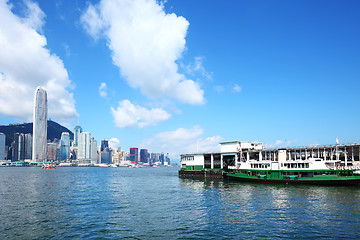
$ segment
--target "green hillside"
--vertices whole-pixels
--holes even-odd
[[[10,146],[12,142],[14,137],[14,133],[31,133],[32,135],[33,129],[33,123],[25,123],[21,124],[0,125],[0,132],[5,134],[6,136],[6,146]],[[56,138],[60,140],[62,132],[69,132],[71,140],[72,138],[73,140],[73,135],[72,131],[71,131],[65,127],[51,120],[48,120],[48,127],[47,138],[52,141]]]

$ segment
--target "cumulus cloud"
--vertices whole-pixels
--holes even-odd
[[[174,131],[162,132],[157,134],[141,143],[141,146],[146,147],[156,152],[165,152],[169,153],[173,157],[178,158],[180,154],[184,153],[207,152],[220,152],[220,147],[219,143],[224,139],[221,136],[203,137],[204,131],[200,126],[196,125],[191,128],[180,128]]]
[[[242,91],[242,87],[237,84],[234,84],[233,89],[234,92],[241,92]]]
[[[120,143],[119,139],[115,138],[111,138],[108,142],[110,148],[115,149],[120,145]]]
[[[0,87],[0,114],[17,118],[24,121],[32,121],[33,109],[33,100],[36,87],[41,85],[46,88],[48,95],[48,107],[49,117],[66,124],[70,122],[73,118],[78,116],[75,107],[75,102],[72,95],[67,88],[71,88],[71,82],[67,72],[61,59],[57,56],[51,53],[46,47],[47,44],[45,36],[37,31],[41,29],[45,15],[36,3],[30,1],[26,1],[27,11],[26,16],[22,18],[14,14],[11,10],[11,6],[3,0],[0,0]]]
[[[147,109],[138,105],[133,104],[128,100],[124,100],[119,102],[119,106],[115,109],[111,106],[111,112],[114,118],[115,124],[118,127],[122,128],[126,127],[137,126],[141,128],[147,126],[151,125],[155,125],[160,122],[164,121],[170,118],[172,115],[160,108]]]
[[[81,21],[85,29],[94,39],[105,38],[109,48],[112,52],[112,59],[114,64],[119,68],[122,75],[132,88],[138,88],[145,95],[152,98],[167,97],[176,99],[183,103],[196,104],[204,104],[204,92],[196,82],[179,73],[176,61],[180,59],[185,48],[185,39],[189,23],[184,17],[165,13],[163,6],[164,3],[158,3],[154,0],[102,0],[99,4],[95,5],[90,4],[81,17]]]
[[[100,85],[99,89],[99,93],[101,97],[105,98],[107,95],[107,84],[104,82],[103,81]]]

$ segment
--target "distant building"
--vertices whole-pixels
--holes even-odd
[[[0,160],[5,160],[5,141],[6,137],[4,133],[0,133]]]
[[[144,163],[148,163],[149,161],[148,150],[146,149],[140,149],[140,162]]]
[[[77,147],[78,145],[79,134],[82,133],[82,129],[81,126],[77,125],[74,129],[74,139],[73,146]]]
[[[112,164],[112,151],[109,147],[108,140],[105,139],[105,138],[101,141],[100,152],[100,163],[111,164]]]
[[[25,148],[25,153],[24,158],[26,159],[30,159],[28,160],[32,159],[32,145],[33,141],[32,134],[28,133],[29,134],[25,134],[24,138]]]
[[[78,159],[78,147],[76,147],[72,146],[71,148],[70,146],[70,158],[71,160],[75,160]]]
[[[47,94],[45,88],[41,87],[38,87],[35,92],[34,103],[33,126],[33,141],[32,145],[33,149],[32,154],[32,158],[33,162],[42,162],[46,161],[47,143]]]
[[[165,158],[165,163],[166,161],[167,165],[171,165],[170,159],[168,155],[168,152]]]
[[[102,151],[107,148],[109,148],[108,142],[109,141],[104,138],[101,142],[101,149],[100,150]]]
[[[102,152],[101,150],[101,163],[110,164],[112,164],[112,150],[109,148],[105,148],[105,150],[104,148]]]
[[[91,149],[90,154],[91,164],[97,164],[98,162],[98,155],[97,146],[97,142],[92,136],[90,141]]]
[[[79,134],[78,145],[78,157],[79,163],[86,164],[90,164],[91,162],[91,155],[90,157],[91,149],[91,143],[90,145],[91,138],[91,134],[88,132],[83,132]]]
[[[67,132],[63,132],[61,136],[60,145],[60,160],[62,161],[71,159],[70,158],[70,134]]]
[[[55,143],[47,143],[47,160],[49,161],[53,161],[57,160],[57,145],[59,144]]]
[[[138,148],[130,148],[130,159],[131,163],[138,163],[139,159],[138,152]]]
[[[12,161],[22,161],[26,159],[31,159],[32,151],[32,138],[31,134],[15,133],[14,136],[14,140],[12,144]]]
[[[118,149],[112,149],[112,161],[114,164],[118,164],[120,163],[122,159],[122,154],[120,146]]]

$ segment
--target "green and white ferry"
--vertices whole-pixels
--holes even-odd
[[[264,149],[262,143],[242,142],[236,141],[234,142],[226,142],[220,143],[221,149],[221,153],[185,154],[181,155],[181,169],[178,175],[183,177],[190,176],[203,176],[205,177],[218,176],[220,172],[223,177],[240,181],[267,183],[308,184],[347,185],[360,184],[360,166],[359,162],[360,150],[360,144],[322,146],[272,149]]]

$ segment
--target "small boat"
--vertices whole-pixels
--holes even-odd
[[[53,164],[43,164],[42,167],[42,169],[55,169],[55,165]]]

